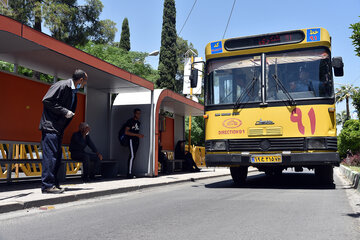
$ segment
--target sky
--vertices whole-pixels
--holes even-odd
[[[328,30],[332,38],[332,56],[342,56],[345,65],[344,70],[344,77],[335,77],[335,87],[339,87],[339,84],[352,84],[360,87],[360,57],[355,56],[355,52],[350,37],[353,32],[349,28],[350,24],[360,21],[360,0],[304,0],[300,1],[290,0],[237,0],[233,12],[225,37],[229,38],[291,30],[306,28],[322,27]],[[131,47],[132,51],[150,52],[160,49],[163,7],[163,0],[102,0],[104,7],[100,19],[109,19],[117,23],[118,30],[115,41],[120,41],[121,25],[123,20],[126,16],[129,20]],[[222,39],[228,18],[233,4],[233,0],[198,0],[180,36],[184,39],[193,43],[195,48],[199,51],[199,56],[203,57],[206,44],[213,41]],[[178,35],[193,5],[195,0],[176,0],[176,23]],[[149,57],[145,60],[157,69],[158,57]],[[337,105],[337,111],[345,110],[345,103]],[[80,0],[79,5],[84,1]]]

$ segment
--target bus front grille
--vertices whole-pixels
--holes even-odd
[[[305,138],[269,138],[267,139],[229,139],[228,142],[229,151],[304,151],[306,147]]]

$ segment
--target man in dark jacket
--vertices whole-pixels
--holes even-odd
[[[61,155],[62,153],[61,148],[64,131],[71,121],[75,113],[77,102],[77,98],[76,94],[79,89],[84,87],[87,82],[87,74],[82,70],[79,69],[75,70],[71,79],[59,81],[52,85],[42,100],[44,106],[39,128],[42,132],[42,138],[41,143],[43,152],[42,167],[42,186],[41,188],[43,193],[62,193],[65,189],[60,188],[57,175],[61,162]]]
[[[135,109],[134,110],[134,117],[129,119],[126,123],[125,126],[125,133],[129,138],[129,150],[130,152],[128,160],[128,172],[127,176],[128,178],[132,178],[134,177],[133,173],[133,169],[134,161],[139,145],[139,138],[143,138],[144,136],[145,135],[139,133],[140,131],[140,121],[139,121],[141,114],[141,110],[137,108]]]
[[[79,125],[79,131],[74,133],[72,136],[71,141],[69,148],[71,155],[71,159],[81,161],[83,165],[83,172],[82,177],[85,182],[91,180],[89,179],[94,179],[96,172],[99,168],[100,162],[103,158],[101,154],[98,151],[91,139],[89,134],[90,132],[90,126],[84,122]],[[85,148],[88,146],[91,149],[93,153],[89,153],[85,152]],[[92,167],[89,166],[92,165]]]

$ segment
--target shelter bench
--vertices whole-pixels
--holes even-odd
[[[174,151],[163,150],[162,152],[166,154],[168,160],[167,161],[167,172],[172,173],[178,171],[182,171],[183,169],[183,163],[186,161],[183,159],[175,159]]]

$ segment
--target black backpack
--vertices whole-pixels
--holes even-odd
[[[125,134],[126,124],[125,122],[119,131],[118,135],[118,139],[121,145],[124,146],[129,146],[129,137]]]

